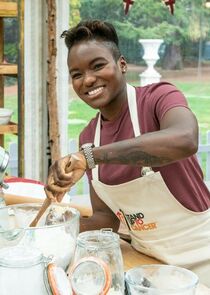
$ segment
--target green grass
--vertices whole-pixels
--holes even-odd
[[[201,135],[201,139],[202,143],[206,143],[206,131],[210,130],[210,83],[204,82],[192,82],[194,83],[175,82],[174,84],[184,93],[188,101],[190,107],[195,114],[197,118],[199,126],[199,130]],[[206,154],[202,154],[202,161],[201,166],[205,176],[206,172]]]
[[[193,111],[197,118],[199,126],[199,129],[203,136],[204,137],[206,133],[207,130],[210,130],[210,83],[204,82],[193,82],[189,83],[183,82],[174,82],[174,83],[177,87],[179,89],[184,93],[191,109]]]
[[[210,94],[210,85],[201,83],[203,84],[195,83],[196,84],[188,83],[177,83],[173,83],[184,93],[186,97],[190,107],[195,114],[197,118],[199,126],[199,130],[202,136],[202,142],[205,143],[206,139],[206,131],[210,129],[210,96],[207,95]],[[77,99],[72,101],[69,106],[70,111],[69,112],[69,119],[78,119],[85,120],[87,123],[73,125],[69,123],[68,128],[69,138],[74,138],[78,139],[79,134],[89,121],[90,119],[94,117],[97,111],[92,109],[81,100]],[[206,156],[204,153],[202,156],[202,163],[201,165],[205,176],[206,172]],[[81,194],[80,190],[82,189],[78,185],[78,194]]]
[[[206,131],[210,130],[210,83],[200,82],[190,82],[192,83],[174,81],[174,83],[178,89],[182,91],[186,97],[189,105],[192,110],[195,114],[197,118],[200,132],[202,136],[202,142],[205,143],[206,139]],[[90,119],[94,117],[97,111],[92,109],[82,101],[78,99],[79,100],[74,100],[70,103],[69,108],[69,119],[79,119],[87,121],[81,124],[73,125],[68,125],[69,138],[78,138],[79,134],[89,121]],[[205,153],[202,157],[202,167],[205,176],[206,164],[206,157]],[[135,85],[135,82],[131,84]]]
[[[17,122],[18,120],[17,121],[18,112],[17,97],[17,95],[11,95],[7,97],[6,96],[5,103],[5,108],[12,109],[14,112],[11,119],[13,122]]]
[[[69,138],[78,138],[79,135],[82,130],[87,124],[91,118],[95,117],[95,116],[98,111],[93,109],[82,101],[78,99],[79,100],[73,100],[73,101],[69,103],[69,114],[68,116],[69,120],[81,120],[85,122],[83,123],[73,124],[69,123],[68,128],[68,134]]]
[[[174,81],[174,83],[177,87],[179,89],[186,95],[199,98],[202,97],[206,97],[210,98],[210,85],[209,81],[207,82],[200,82],[196,81],[188,82]]]
[[[175,81],[174,83],[185,95],[192,110],[195,114],[198,120],[200,130],[203,135],[207,132],[205,131],[210,130],[210,83],[206,82],[189,82]],[[68,118],[70,122],[68,125],[68,138],[77,138],[84,127],[86,126],[90,119],[94,117],[97,112],[98,111],[91,108],[82,101],[78,99],[69,102],[69,113]],[[14,113],[12,117],[12,121],[17,122],[17,96],[8,96],[5,102],[6,102],[5,107],[13,109]],[[5,136],[7,142],[15,141],[18,137],[12,135]],[[76,124],[71,124],[71,121],[76,119],[83,121]],[[138,84],[137,81],[133,81],[132,85]]]
[[[179,89],[184,93],[190,106],[192,110],[195,114],[198,120],[200,132],[202,133],[203,142],[205,142],[206,131],[210,129],[210,83],[205,82],[201,82],[191,81],[193,82],[172,81],[177,87]],[[69,121],[68,128],[68,138],[73,138],[78,139],[79,135],[82,130],[87,124],[91,118],[95,117],[97,110],[92,109],[82,101],[78,99],[69,102],[69,113],[68,117]],[[8,96],[5,100],[5,107],[13,109],[14,113],[12,117],[12,122],[17,122],[18,113],[17,110],[17,96],[16,95],[12,96]],[[8,134],[5,137],[5,147],[7,150],[9,142],[17,142],[17,136]],[[205,154],[202,160],[202,167],[205,175],[205,165],[206,159]],[[72,124],[72,120],[81,120],[83,121],[77,124]],[[139,85],[139,82],[134,80],[129,82],[134,85]]]
[[[17,123],[18,121],[18,113],[17,96],[15,95],[10,95],[12,96],[8,96],[5,100],[5,108],[12,109],[14,112],[11,118],[11,121]],[[8,147],[9,143],[16,142],[17,142],[17,136],[12,134],[7,134],[4,136],[5,148],[8,149]]]
[[[201,132],[203,133],[208,130],[210,130],[210,98],[203,98],[191,97],[187,99],[192,110],[195,114],[197,118]]]
[[[210,83],[195,82],[189,83],[178,82],[174,82],[178,89],[179,89],[184,93],[186,97],[190,107],[195,114],[196,115],[201,133],[205,136],[206,131],[210,129]],[[78,99],[79,100],[73,100],[69,105],[69,119],[79,119],[84,120],[87,122],[94,117],[97,111],[92,109],[82,101]],[[77,125],[69,125],[69,138],[77,138],[82,129],[86,126],[85,122]]]

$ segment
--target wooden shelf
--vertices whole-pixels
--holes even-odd
[[[5,125],[0,125],[0,134],[11,133],[13,134],[17,134],[18,132],[18,126],[17,124],[13,122],[9,122],[9,124]]]
[[[17,3],[11,2],[4,2],[0,1],[0,17],[17,17]]]
[[[17,75],[18,69],[17,65],[15,64],[0,64],[0,75]]]
[[[24,117],[24,4],[26,0],[0,0],[0,106],[4,107],[4,103],[6,98],[4,93],[5,81],[4,77],[6,76],[18,78],[18,91],[17,96],[18,118],[18,122],[16,123],[10,121],[9,123],[4,125],[0,125],[0,146],[4,147],[5,143],[5,135],[9,134],[13,134],[18,137],[18,142],[20,143],[18,151],[18,175],[23,178],[24,172],[24,119],[19,120]],[[4,51],[6,44],[4,39],[6,27],[4,24],[5,18],[17,18],[18,28],[18,38],[17,42],[18,50],[18,63],[16,64],[7,63],[4,58]]]

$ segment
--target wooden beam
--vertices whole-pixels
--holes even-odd
[[[57,96],[56,83],[57,79],[56,74],[56,60],[57,56],[56,37],[56,0],[47,0],[48,18],[48,66],[47,77],[47,99],[49,119],[49,139],[51,155],[51,161],[53,162],[58,159],[59,159],[61,155],[60,150],[60,141],[59,124],[58,113]]]
[[[11,2],[6,2],[0,1],[0,17],[17,17],[18,14],[17,9],[17,3]]]
[[[17,65],[15,64],[0,64],[0,75],[16,75],[18,71]]]

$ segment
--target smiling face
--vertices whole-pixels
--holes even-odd
[[[113,56],[112,51],[105,43],[94,40],[89,41],[82,41],[74,45],[70,50],[68,57],[68,64],[69,70],[72,80],[72,84],[75,91],[80,98],[90,106],[93,108],[102,110],[105,108],[116,107],[123,103],[126,96],[126,84],[124,75],[126,68],[126,60],[121,56],[116,62]]]

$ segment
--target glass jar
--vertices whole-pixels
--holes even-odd
[[[72,293],[70,283],[64,271],[61,267],[57,267],[53,262],[53,257],[45,258],[39,249],[35,248],[19,246],[5,248],[0,250],[0,290],[1,295],[38,295],[45,295],[54,294],[71,295]]]
[[[0,249],[0,285],[1,295],[20,295],[36,295],[38,294],[47,295],[48,293],[45,286],[43,277],[44,271],[44,264],[45,262],[43,256],[39,250],[34,248],[16,247],[17,248],[11,247],[7,248]]]
[[[121,252],[119,240],[119,235],[113,232],[109,229],[103,229],[101,230],[89,231],[78,234],[77,242],[72,270],[70,273],[70,279],[73,286],[77,285],[78,292],[74,288],[74,293],[82,295],[90,295],[90,284],[91,286],[91,294],[107,294],[111,295],[124,294],[124,275],[122,254]],[[102,288],[100,291],[99,282]],[[109,280],[109,271],[110,273],[110,283]],[[99,291],[93,291],[97,289]]]

